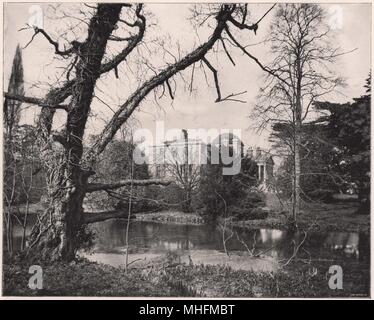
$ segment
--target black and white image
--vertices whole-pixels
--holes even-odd
[[[125,2],[103,3],[57,3],[5,2],[3,6],[3,44],[2,295],[6,297],[144,297],[267,298],[370,298],[370,160],[372,3],[139,3]]]

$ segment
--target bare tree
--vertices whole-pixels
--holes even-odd
[[[259,121],[259,128],[262,129],[275,124],[280,125],[285,130],[283,143],[293,159],[292,188],[292,219],[295,224],[300,208],[300,186],[301,164],[300,152],[303,147],[301,136],[303,123],[313,118],[313,103],[319,99],[334,91],[336,87],[342,84],[342,80],[334,74],[331,65],[341,53],[330,45],[330,38],[331,32],[329,27],[325,22],[324,12],[320,6],[313,4],[285,4],[278,7],[270,29],[268,41],[271,46],[273,58],[269,66],[265,67],[268,71],[264,85],[260,90],[259,99],[254,111],[253,118]]]
[[[183,191],[184,195],[183,199],[181,203],[184,212],[192,212],[191,204],[193,191],[196,189],[199,183],[200,175],[200,166],[197,157],[200,150],[196,150],[195,146],[192,141],[189,141],[188,136],[188,132],[186,129],[182,129],[183,135],[183,140],[169,142],[165,142],[164,159],[165,157],[164,171],[166,176],[170,177]]]
[[[91,105],[98,82],[107,72],[114,72],[118,78],[118,68],[142,43],[147,26],[147,19],[144,13],[142,4],[121,4],[98,4],[96,8],[87,7],[91,16],[88,22],[85,41],[71,40],[64,48],[45,30],[34,27],[34,36],[43,36],[55,50],[55,54],[68,64],[65,70],[66,79],[62,85],[52,87],[44,98],[29,97],[5,93],[6,98],[38,105],[42,108],[38,122],[39,131],[38,145],[48,179],[47,189],[49,206],[33,229],[29,242],[29,251],[43,259],[57,259],[72,260],[75,256],[78,244],[78,233],[86,224],[116,217],[123,217],[124,211],[94,213],[84,212],[82,205],[86,193],[119,188],[128,184],[129,180],[113,184],[90,184],[89,179],[95,174],[92,169],[96,160],[116,134],[150,92],[160,86],[168,85],[168,81],[185,69],[202,60],[206,62],[206,54],[220,41],[224,41],[223,32],[229,33],[229,27],[245,32],[257,30],[259,23],[267,13],[256,22],[250,24],[247,5],[226,4],[215,6],[209,18],[214,24],[209,39],[184,56],[177,59],[149,78],[142,78],[137,88],[114,112],[112,117],[90,148],[84,148],[83,139],[88,118],[92,111]],[[64,130],[59,132],[51,130],[56,110],[63,110],[68,114]],[[123,43],[123,48],[114,56],[110,56],[108,46],[112,41]],[[143,185],[150,182],[131,180],[130,184],[134,186],[138,184]],[[127,30],[128,36],[120,36],[120,30]],[[216,89],[219,94],[219,84],[216,80]]]

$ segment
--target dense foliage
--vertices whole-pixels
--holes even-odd
[[[302,138],[301,161],[302,173],[301,182],[302,196],[306,200],[331,200],[332,194],[349,192],[357,193],[362,204],[360,212],[369,212],[370,177],[370,110],[371,104],[370,75],[366,82],[366,94],[358,98],[354,98],[352,103],[346,103],[342,104],[326,102],[315,103],[316,110],[321,114],[317,119],[302,126]],[[285,195],[289,196],[291,192],[292,178],[292,155],[286,157],[280,168],[278,176],[278,185]],[[272,138],[276,149],[281,150],[290,140],[286,138],[289,129],[286,125],[278,123],[273,126]]]
[[[199,192],[200,206],[199,211],[206,221],[215,220],[220,217],[231,218],[244,219],[258,218],[259,216],[255,209],[262,204],[262,197],[254,188],[257,184],[257,164],[248,156],[242,156],[241,163],[241,168],[239,174],[233,175],[224,175],[222,170],[224,166],[221,159],[220,164],[213,164],[208,162],[204,167],[202,171]]]
[[[371,75],[368,76],[365,87],[366,91],[365,95],[354,99],[354,103],[338,104],[329,103],[327,102],[318,104],[319,109],[329,111],[330,115],[321,119],[327,121],[327,128],[330,138],[336,146],[334,150],[338,159],[334,170],[339,174],[344,177],[346,181],[351,182],[357,189],[361,205],[360,212],[368,214],[370,211],[370,126],[371,104]]]

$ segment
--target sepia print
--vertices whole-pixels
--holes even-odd
[[[3,2],[3,108],[2,295],[8,297],[130,297],[287,298],[370,297],[370,151],[371,75],[371,3],[75,3],[39,3]],[[157,312],[147,305],[141,313]]]

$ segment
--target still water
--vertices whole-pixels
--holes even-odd
[[[236,264],[249,266],[249,256],[244,256],[252,249],[255,254],[259,253],[262,260],[261,265],[252,259],[256,268],[272,270],[277,263],[288,259],[292,254],[296,245],[304,239],[304,234],[297,234],[275,229],[264,229],[250,230],[242,228],[231,228],[226,230],[224,234],[221,228],[207,225],[188,225],[138,221],[131,222],[129,237],[129,252],[130,258],[140,260],[164,255],[171,251],[185,257],[189,256],[195,262],[213,264],[227,264],[229,258],[225,252],[223,238],[227,239],[225,245],[228,253],[240,258]],[[365,234],[341,232],[330,232],[328,233],[312,233],[307,236],[299,254],[302,258],[321,259],[331,259],[333,255],[342,259],[352,259],[358,262],[369,260],[369,238]],[[92,260],[117,266],[123,264],[126,245],[126,220],[110,220],[92,226],[96,234],[94,253],[86,257]]]
[[[292,233],[283,230],[271,229],[261,229],[227,228],[224,234],[221,227],[206,225],[191,225],[138,221],[132,221],[129,234],[129,262],[136,261],[152,263],[152,259],[164,257],[168,253],[172,252],[178,255],[182,262],[200,264],[213,264],[228,265],[233,268],[260,271],[273,271],[293,254],[295,247],[304,239],[304,234]],[[320,260],[339,259],[355,261],[358,267],[369,264],[370,240],[367,235],[353,232],[329,232],[327,233],[309,233],[298,253],[298,257],[305,259]],[[109,220],[91,225],[95,235],[94,248],[90,254],[82,254],[90,260],[115,266],[119,266],[125,264],[126,240],[126,220]],[[19,248],[21,243],[22,229],[15,224],[15,248]],[[30,220],[30,226],[34,222]],[[257,258],[253,258],[253,254],[257,256]],[[248,254],[250,250],[252,254]]]

